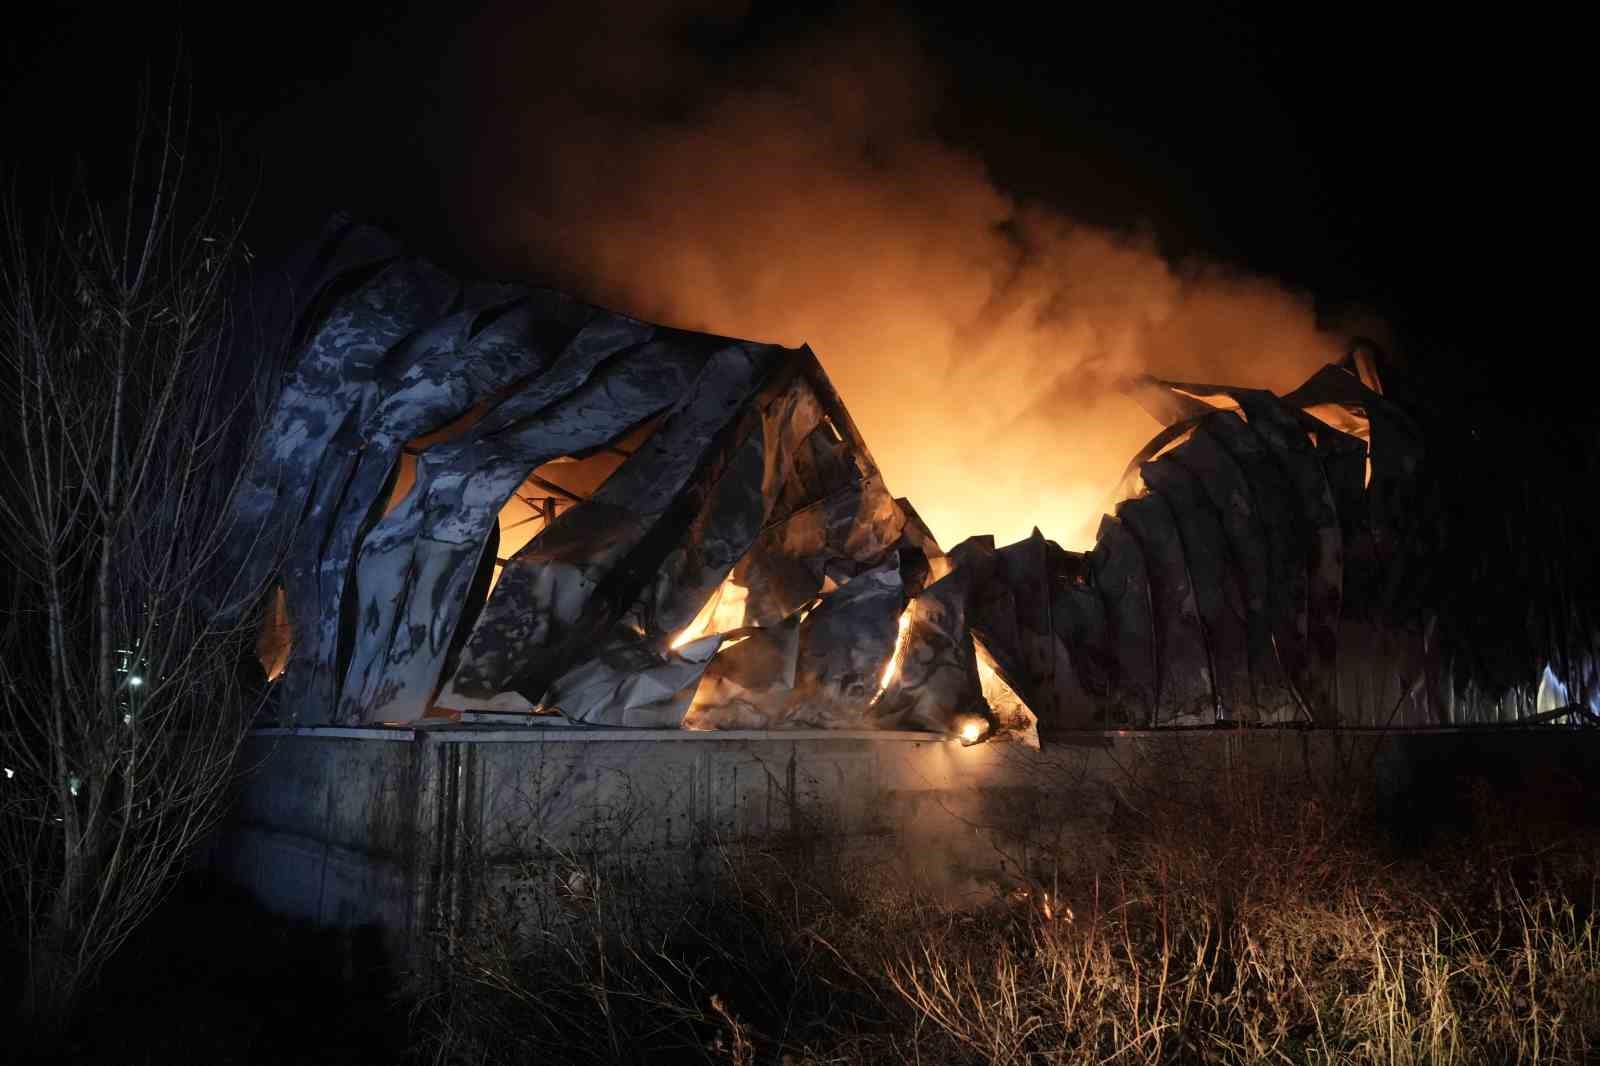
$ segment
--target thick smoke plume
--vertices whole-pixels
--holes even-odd
[[[491,12],[464,29],[453,45],[436,130],[465,154],[465,184],[451,191],[458,230],[475,235],[475,253],[498,268],[567,288],[588,299],[672,325],[814,348],[871,445],[893,492],[910,497],[945,546],[984,531],[1006,544],[1038,527],[1068,547],[1086,545],[1123,465],[1158,426],[1118,390],[1137,373],[1287,389],[1340,352],[1340,338],[1317,331],[1310,302],[1268,282],[1201,264],[1169,264],[1146,237],[1079,224],[1058,210],[1017,201],[991,182],[982,162],[932,133],[940,97],[938,68],[907,25],[880,16],[738,41],[739,15],[709,8],[693,18],[588,3],[531,18]]]

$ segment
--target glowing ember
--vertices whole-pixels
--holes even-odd
[[[972,746],[986,739],[991,733],[991,723],[981,715],[973,714],[965,714],[957,717],[954,724],[954,737],[965,747]]]
[[[280,585],[273,590],[266,607],[265,613],[257,639],[256,654],[268,682],[276,681],[286,669],[292,648],[292,637],[284,588]]]
[[[909,604],[899,617],[896,642],[890,658],[886,663],[880,679],[880,687],[873,701],[875,703],[881,698],[898,673],[905,653],[911,622],[911,608]]]

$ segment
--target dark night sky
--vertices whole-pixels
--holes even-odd
[[[1119,4],[1081,8],[1046,23],[1026,5],[966,5],[933,15],[907,7],[897,23],[920,35],[946,78],[936,123],[943,138],[982,159],[999,187],[1093,223],[1151,228],[1172,257],[1200,253],[1313,292],[1323,304],[1367,305],[1428,343],[1427,373],[1465,367],[1475,393],[1495,391],[1538,403],[1528,368],[1554,373],[1560,365],[1552,276],[1573,270],[1557,261],[1564,193],[1552,179],[1564,139],[1549,90],[1531,77],[1522,36],[1504,24],[1397,14],[1381,6],[1248,5],[1213,1],[1187,5]],[[181,40],[197,115],[196,158],[220,165],[236,196],[259,184],[252,235],[262,248],[308,235],[327,208],[342,204],[389,222],[445,259],[473,254],[450,201],[473,166],[493,165],[494,155],[473,149],[495,136],[458,107],[473,64],[441,59],[460,43],[460,5],[66,5],[37,9],[31,23],[8,26],[4,121],[6,170],[29,198],[57,185],[76,157],[115,175],[141,75],[167,76]],[[692,47],[717,55],[820,32],[825,21],[760,4],[746,18],[686,29]],[[1510,350],[1524,387],[1504,387]]]

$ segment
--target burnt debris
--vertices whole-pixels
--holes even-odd
[[[678,728],[893,728],[1035,739],[1038,730],[1260,723],[1356,726],[1445,724],[1533,717],[1574,699],[1539,661],[1516,692],[1473,684],[1446,643],[1417,572],[1424,433],[1384,392],[1375,362],[1363,348],[1285,396],[1227,386],[1143,380],[1133,394],[1166,428],[1135,457],[1091,551],[1069,553],[1039,534],[1005,547],[974,537],[945,554],[908,501],[895,498],[812,352],[655,326],[538,288],[465,283],[410,255],[383,232],[339,218],[328,227],[298,327],[303,343],[264,429],[233,516],[235,565],[280,580],[270,659],[283,716],[303,724],[409,721],[464,712],[544,713],[591,725]]]

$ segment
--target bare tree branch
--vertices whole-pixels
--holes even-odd
[[[39,1021],[60,1021],[104,963],[161,899],[189,853],[219,816],[260,688],[251,668],[256,619],[267,589],[247,586],[223,565],[229,503],[239,479],[236,445],[253,430],[257,383],[239,388],[229,367],[227,273],[244,254],[238,227],[220,222],[215,201],[189,216],[179,210],[184,132],[173,89],[157,119],[140,121],[134,144],[140,156],[114,220],[82,190],[43,226],[12,199],[0,211],[0,438],[9,460],[0,479],[0,556],[9,566],[0,631],[0,861],[29,954],[23,1007]]]

